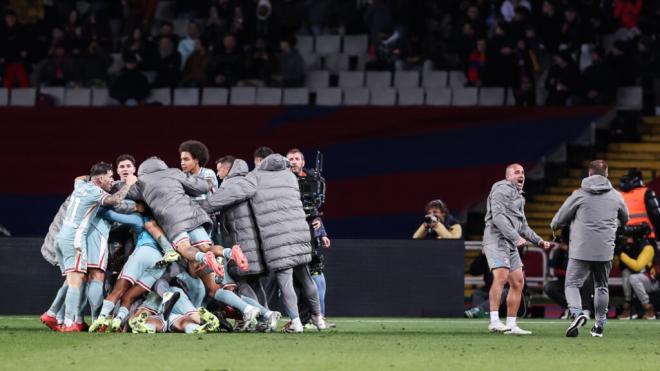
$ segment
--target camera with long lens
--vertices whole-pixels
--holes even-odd
[[[298,177],[299,187],[301,195],[301,199],[307,220],[310,221],[322,215],[318,210],[325,201],[325,197],[326,187],[325,180],[322,175],[323,157],[321,152],[317,150],[316,159],[316,167],[308,172],[307,176],[303,177]]]
[[[434,215],[426,215],[424,219],[424,223],[428,225],[430,225],[438,222],[438,218]]]
[[[645,222],[639,223],[641,224],[627,225],[623,226],[620,230],[621,235],[626,238],[631,237],[637,240],[646,239],[651,232],[651,227]]]
[[[617,254],[624,251],[630,253],[632,248],[634,250],[639,248],[640,242],[648,239],[651,232],[651,228],[648,223],[644,222],[638,224],[621,226],[618,230],[616,238],[614,254]],[[629,243],[629,238],[632,238],[632,244]]]

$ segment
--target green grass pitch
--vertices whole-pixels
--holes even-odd
[[[557,320],[522,320],[519,325],[534,332],[531,336],[513,336],[487,333],[487,320],[382,318],[332,318],[338,326],[337,330],[299,334],[252,334],[248,333],[192,335],[176,334],[138,335],[128,334],[61,334],[50,331],[34,316],[0,316],[0,370],[205,370],[513,370],[619,370],[660,370],[660,321],[609,321],[604,338],[592,338],[589,334],[593,319],[586,325],[578,338],[564,338],[564,330],[569,322]]]

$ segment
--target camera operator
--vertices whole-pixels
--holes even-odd
[[[656,238],[655,231],[660,225],[660,207],[654,191],[646,187],[643,180],[642,173],[639,169],[629,169],[627,174],[620,179],[620,184],[621,194],[629,210],[630,219],[627,225],[638,225],[644,222],[650,227],[649,240],[656,247],[655,240]]]
[[[313,238],[312,260],[309,264],[309,269],[318,290],[320,307],[322,315],[325,319],[325,304],[326,282],[324,272],[324,258],[323,251],[320,247],[326,249],[330,247],[331,243],[324,226],[317,208],[313,207],[310,211],[306,210],[306,215],[310,228],[310,232]],[[291,166],[291,170],[299,180],[307,177],[316,175],[316,170],[305,169],[305,163],[304,154],[297,148],[293,148],[287,152],[287,158]],[[304,307],[301,313],[301,318],[305,319],[305,312]],[[335,324],[325,322],[330,327],[335,327]]]
[[[442,200],[437,199],[429,202],[425,208],[426,214],[423,222],[414,234],[412,238],[415,239],[460,239],[462,236],[462,226],[449,214],[448,209]]]
[[[649,293],[660,288],[653,265],[655,249],[649,240],[649,236],[651,232],[651,228],[646,222],[636,225],[627,225],[621,228],[619,240],[615,249],[615,256],[618,256],[621,264],[621,268],[625,301],[622,314],[617,318],[622,319],[631,319],[631,303],[633,291],[641,303],[645,311],[642,319],[656,319],[655,312],[653,306],[650,302]]]

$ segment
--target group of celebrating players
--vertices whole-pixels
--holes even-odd
[[[120,180],[114,181],[112,165],[102,162],[93,165],[89,174],[75,179],[74,190],[58,211],[42,247],[44,258],[59,268],[65,278],[50,307],[40,318],[51,329],[62,332],[120,332],[147,333],[172,332],[201,333],[227,331],[276,331],[282,314],[269,308],[269,298],[279,297],[291,320],[282,328],[285,333],[303,332],[303,322],[320,331],[328,327],[324,317],[323,292],[319,292],[307,266],[312,260],[314,237],[326,248],[330,243],[320,219],[308,220],[302,207],[296,174],[300,174],[304,163],[302,153],[296,149],[289,151],[290,160],[263,146],[255,152],[255,169],[249,172],[247,162],[230,156],[221,157],[216,163],[217,173],[204,167],[210,157],[207,147],[199,141],[189,140],[179,146],[181,169],[170,168],[159,158],[151,157],[140,164],[136,174],[136,161],[130,154],[117,157],[116,166]],[[89,326],[84,323],[83,313],[88,302],[93,320]],[[297,291],[303,295],[299,304]]]

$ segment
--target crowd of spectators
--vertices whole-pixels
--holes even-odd
[[[618,86],[651,84],[658,75],[658,54],[660,50],[660,4],[646,0],[428,0],[422,1],[388,0],[196,0],[160,1],[156,0],[20,1],[0,1],[4,17],[0,26],[0,65],[2,69],[2,84],[6,87],[44,86],[89,87],[111,86],[120,101],[132,90],[145,94],[150,87],[259,86],[302,86],[305,80],[305,63],[296,48],[296,36],[328,34],[367,34],[369,38],[367,70],[424,69],[464,70],[469,86],[502,86],[512,88],[518,105],[535,105],[538,86],[547,90],[547,105],[600,104],[612,102]],[[123,61],[123,70],[109,72],[113,53],[119,53]],[[175,33],[175,23],[186,19],[185,32]],[[139,77],[137,73],[146,71],[148,79]]]

